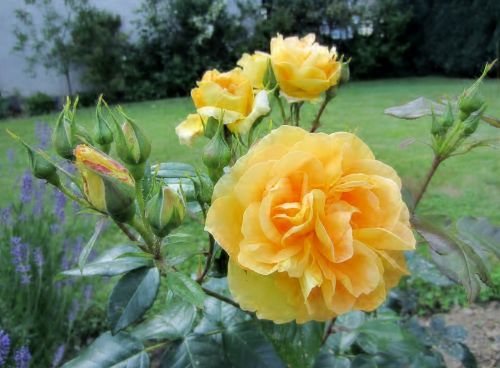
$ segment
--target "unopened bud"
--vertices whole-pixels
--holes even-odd
[[[463,123],[464,128],[463,131],[463,137],[467,137],[474,133],[477,129],[481,118],[481,116],[484,111],[486,107],[485,103],[480,109],[480,110],[470,115],[469,116]]]
[[[484,106],[485,102],[480,95],[479,90],[483,80],[496,62],[495,61],[486,65],[481,76],[466,90],[462,94],[459,98],[458,102],[458,106],[460,110],[461,114],[461,120],[464,121],[469,117],[469,115],[480,109]]]
[[[113,143],[113,133],[102,111],[102,106],[103,100],[102,95],[99,98],[98,103],[96,109],[96,125],[94,137],[96,142],[105,153],[109,153],[111,146],[112,141]]]
[[[219,128],[219,122],[216,118],[209,116],[206,120],[205,124],[204,125],[204,133],[205,137],[210,138],[210,139],[214,137],[217,132]]]
[[[223,127],[221,127],[218,132],[210,141],[205,147],[203,153],[202,158],[203,162],[208,169],[210,177],[214,182],[218,180],[222,175],[223,169],[230,163],[231,157],[231,151],[223,135]]]
[[[26,147],[27,151],[31,170],[34,176],[37,178],[46,180],[49,183],[57,187],[60,185],[60,179],[58,175],[56,167],[38,152],[34,151],[34,150],[27,146]]]
[[[151,144],[149,140],[143,132],[141,128],[120,109],[119,112],[125,119],[125,121],[121,127],[115,120],[117,126],[116,147],[117,154],[122,161],[126,163],[135,179],[139,179],[143,177],[144,173],[145,162],[149,158],[151,151]]]
[[[451,103],[448,103],[446,111],[439,120],[440,124],[445,132],[452,126],[454,122],[454,118]]]
[[[174,229],[181,225],[184,218],[186,210],[183,201],[178,193],[168,186],[163,186],[158,193],[149,200],[146,210],[146,218],[151,227],[152,231],[159,237],[164,237],[170,233]]]
[[[350,78],[350,70],[349,63],[348,61],[346,62],[342,62],[341,65],[341,70],[340,81],[339,79],[340,84],[344,84],[348,82]]]
[[[74,158],[73,152],[76,145],[75,142],[75,131],[74,110],[76,107],[77,102],[76,100],[72,112],[71,107],[71,100],[67,98],[65,106],[59,116],[55,126],[52,139],[55,151],[61,157],[72,161]]]

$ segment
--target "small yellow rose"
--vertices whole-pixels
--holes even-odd
[[[281,323],[295,320],[299,323],[315,320],[324,321],[352,310],[370,311],[378,307],[386,298],[388,291],[397,284],[401,276],[407,274],[404,251],[414,249],[415,241],[409,222],[408,210],[401,197],[401,182],[394,169],[375,159],[368,146],[353,134],[341,132],[328,135],[321,133],[309,133],[298,127],[282,126],[261,140],[222,177],[214,188],[213,201],[208,213],[205,228],[229,254],[228,284],[233,297],[244,309],[256,312],[258,317]]]
[[[283,38],[279,33],[276,37],[271,40],[271,61],[274,72],[282,93],[291,100],[295,101],[310,100],[314,100],[319,98],[321,93],[327,90],[338,83],[341,71],[341,63],[337,60],[337,56],[335,48],[330,49],[315,42],[315,34],[310,34],[302,38],[294,37]]]
[[[199,136],[203,135],[204,129],[204,124],[202,119],[199,114],[189,114],[186,119],[179,124],[175,129],[177,135],[181,144],[191,146],[194,139]]]
[[[251,81],[254,88],[260,90],[264,89],[263,80],[265,73],[267,69],[270,56],[269,54],[262,52],[256,52],[252,55],[245,53],[237,63],[242,69],[244,75],[248,77]]]
[[[227,72],[221,73],[216,70],[207,71],[203,76],[201,81],[197,82],[197,87],[191,91],[191,95],[199,115],[204,119],[212,117],[227,125],[230,130],[237,133],[244,134],[248,132],[255,121],[260,117],[266,114],[270,111],[267,95],[265,91],[261,91],[254,96],[254,93],[250,79],[244,75],[240,67]]]

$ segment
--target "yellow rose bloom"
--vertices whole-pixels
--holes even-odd
[[[294,37],[283,38],[279,33],[276,37],[271,40],[271,61],[274,72],[282,93],[288,98],[294,101],[311,100],[319,99],[321,93],[327,90],[338,83],[341,71],[341,63],[337,60],[337,56],[335,48],[330,49],[315,42],[315,34],[310,34],[302,38]]]
[[[244,134],[248,132],[255,121],[260,117],[268,113],[270,109],[266,92],[262,91],[254,96],[251,80],[245,76],[239,67],[228,72],[221,73],[216,70],[212,70],[208,71],[203,75],[202,80],[197,82],[197,87],[191,90],[191,95],[194,103],[197,109],[198,114],[205,119],[213,117],[227,125],[230,130],[237,133]]]
[[[323,321],[353,310],[372,311],[386,299],[388,291],[397,284],[401,276],[408,273],[403,251],[415,249],[415,239],[409,223],[409,212],[401,197],[401,182],[395,171],[384,163],[377,161],[367,145],[353,134],[342,132],[331,134],[309,133],[299,127],[281,126],[262,139],[225,174],[215,186],[212,204],[208,213],[205,228],[229,254],[228,284],[234,299],[246,310],[255,311],[258,317],[283,323],[295,320],[299,323],[315,320]]]
[[[203,135],[204,131],[204,124],[202,119],[199,114],[189,114],[186,119],[179,124],[175,129],[177,135],[181,144],[191,146],[194,139],[199,136]]]
[[[243,55],[237,63],[242,69],[244,75],[248,77],[251,81],[254,88],[260,90],[264,89],[263,81],[265,73],[267,69],[270,56],[269,54],[262,52],[256,52],[251,55],[247,53],[243,54]]]

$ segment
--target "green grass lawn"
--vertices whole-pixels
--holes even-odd
[[[406,102],[420,96],[435,98],[444,95],[452,96],[461,92],[471,81],[465,80],[438,78],[411,78],[350,83],[341,89],[337,97],[328,107],[322,119],[323,125],[322,130],[330,132],[344,130],[356,132],[371,146],[377,157],[396,168],[409,188],[417,187],[430,164],[431,150],[423,143],[429,139],[430,118],[413,121],[398,120],[382,114],[385,108]],[[449,215],[454,218],[464,215],[485,216],[492,218],[494,222],[500,223],[500,212],[497,207],[500,202],[500,152],[487,148],[481,148],[466,156],[454,158],[444,163],[434,179],[420,208],[421,212]],[[177,98],[128,104],[124,106],[127,113],[141,124],[153,142],[152,161],[184,161],[200,166],[200,153],[204,142],[201,138],[193,148],[180,146],[173,128],[194,108],[189,98]],[[26,160],[20,147],[16,146],[3,130],[9,128],[30,141],[34,141],[34,122],[45,121],[54,124],[57,114],[36,117],[20,118],[0,121],[0,168],[2,172],[0,179],[0,208],[11,202],[14,194],[12,190],[14,179],[20,176],[26,166]],[[483,87],[482,92],[489,105],[488,113],[500,117],[500,81],[487,81]],[[81,109],[78,113],[78,120],[89,127],[93,125],[94,109]],[[478,135],[484,137],[500,137],[500,130],[481,124]],[[307,106],[303,110],[304,121],[311,121],[318,106]],[[6,151],[12,147],[16,154],[16,164],[14,168],[8,165]],[[415,138],[419,141],[405,148],[400,148],[400,143],[408,138]]]

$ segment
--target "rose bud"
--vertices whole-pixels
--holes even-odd
[[[75,138],[74,129],[74,120],[72,119],[72,115],[69,110],[70,102],[68,98],[65,106],[63,111],[60,114],[55,126],[52,139],[55,150],[57,154],[63,158],[70,160],[74,160],[74,154],[73,156]]]
[[[149,140],[143,132],[141,128],[120,109],[119,110],[120,114],[126,119],[121,128],[115,120],[117,126],[116,149],[119,158],[126,163],[135,179],[139,179],[143,177],[145,163],[151,152],[151,144]]]
[[[108,214],[117,221],[124,222],[131,220],[135,213],[135,184],[134,180],[127,169],[119,163],[104,153],[90,146],[84,145],[78,145],[75,150],[76,166],[82,176],[84,193],[90,204],[100,211]]]
[[[185,207],[181,198],[173,189],[168,186],[163,186],[158,193],[149,200],[146,210],[146,217],[150,225],[153,232],[159,237],[164,237],[170,233],[174,229],[181,225],[185,215]]]
[[[350,71],[349,62],[342,62],[341,65],[341,71],[339,83],[344,84],[348,82],[350,78]]]
[[[28,154],[29,164],[32,172],[35,177],[39,179],[43,179],[55,186],[59,188],[60,182],[56,167],[44,157],[41,152],[36,150],[26,143],[18,136],[9,130],[7,128],[7,133],[15,140],[19,142],[24,145],[26,149]]]
[[[228,165],[231,159],[231,150],[223,136],[223,128],[220,128],[219,131],[210,141],[205,147],[202,156],[202,160],[205,165],[208,169],[209,175],[213,182],[216,182],[223,172],[224,167]]]
[[[112,141],[113,143],[113,133],[109,125],[102,112],[102,100],[103,102],[102,95],[99,98],[98,103],[96,109],[96,121],[97,123],[94,138],[95,136],[95,141],[105,153],[109,153],[111,146]]]

